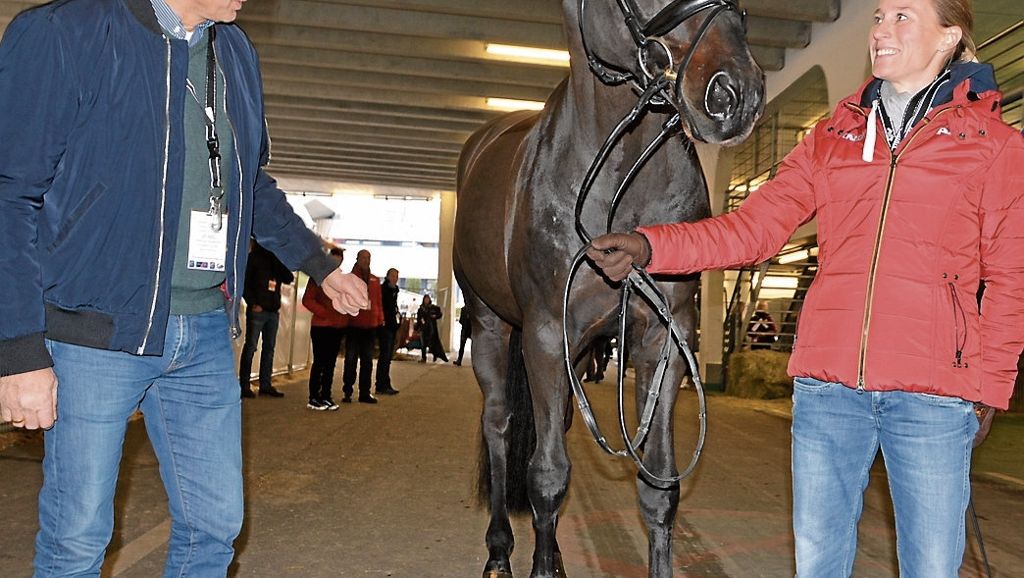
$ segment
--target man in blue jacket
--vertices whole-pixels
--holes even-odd
[[[351,315],[368,306],[365,284],[354,276],[341,273],[292,210],[274,180],[263,171],[269,157],[259,66],[253,46],[233,22],[241,0],[65,0],[27,10],[11,22],[0,45],[0,231],[0,277],[9,291],[0,304],[0,419],[31,429],[47,427],[35,562],[36,576],[98,575],[113,528],[113,498],[127,418],[141,408],[168,495],[172,526],[166,569],[167,576],[223,576],[232,559],[243,513],[239,397],[229,336],[239,335],[238,310],[250,236],[272,251],[289,269],[305,271],[322,287],[339,311]]]

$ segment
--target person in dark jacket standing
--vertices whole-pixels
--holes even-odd
[[[384,323],[380,280],[370,272],[371,253],[364,249],[357,253],[356,263],[351,272],[365,282],[369,292],[369,307],[350,317],[345,336],[345,357],[343,375],[343,402],[350,403],[358,372],[359,394],[358,401],[362,403],[374,404],[378,402],[371,392],[373,350],[378,330]]]
[[[900,576],[957,578],[964,554],[965,514],[969,501],[972,447],[982,440],[994,408],[1008,408],[1024,338],[1024,138],[1000,119],[1000,99],[991,66],[976,62],[971,34],[973,18],[970,0],[878,0],[868,42],[873,75],[857,93],[843,100],[785,159],[774,178],[758,188],[738,210],[697,222],[654,225],[595,238],[587,254],[612,282],[623,279],[637,266],[654,273],[683,274],[762,262],[778,252],[800,224],[818,217],[819,269],[806,297],[788,370],[794,379],[792,435],[793,526],[798,577],[850,577],[857,549],[857,528],[872,462],[882,451],[894,510]]]
[[[114,497],[127,421],[140,408],[168,495],[171,523],[165,576],[225,576],[243,520],[241,406],[230,338],[239,336],[238,315],[250,236],[273,252],[291,269],[303,270],[321,283],[338,309],[351,314],[368,305],[364,282],[341,273],[320,249],[320,241],[291,210],[282,191],[264,170],[269,154],[259,70],[253,46],[233,21],[242,4],[223,0],[65,0],[25,10],[10,23],[0,44],[0,240],[0,279],[12,280],[0,305],[0,419],[22,427],[46,429],[34,576],[98,576],[114,526]]]
[[[457,366],[461,367],[465,351],[466,342],[472,338],[472,328],[468,303],[463,305],[458,320],[461,328],[460,335],[460,344],[457,359],[452,363]]]
[[[261,336],[262,340],[259,374],[259,394],[282,398],[283,393],[273,387],[271,380],[279,317],[282,286],[294,282],[294,275],[272,253],[253,241],[246,270],[243,297],[246,303],[246,326],[245,341],[240,357],[239,380],[242,397],[254,397],[250,384],[251,369],[254,355]]]
[[[417,311],[416,325],[420,333],[421,349],[421,363],[425,363],[428,351],[432,354],[435,362],[440,358],[445,362],[449,361],[441,344],[438,332],[437,321],[441,319],[443,315],[442,310],[437,305],[433,304],[430,295],[425,295],[420,306]]]
[[[386,277],[381,284],[383,323],[378,332],[378,346],[379,350],[376,370],[375,385],[376,394],[395,395],[400,392],[391,385],[390,367],[394,350],[394,344],[397,332],[401,322],[398,304],[399,286],[398,288],[399,270],[392,268],[387,271]]]

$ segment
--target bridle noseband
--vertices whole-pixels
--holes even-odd
[[[673,89],[678,100],[682,100],[682,80],[698,46],[717,16],[725,11],[735,11],[745,16],[738,8],[735,0],[674,0],[649,20],[643,21],[634,0],[616,0],[637,50],[637,58],[641,75],[602,62],[588,47],[584,26],[585,0],[579,0],[579,24],[582,42],[591,70],[605,84],[613,85],[630,82],[639,96],[638,101],[607,137],[592,162],[580,186],[575,207],[575,229],[584,245],[573,258],[563,294],[563,360],[583,419],[595,440],[607,453],[632,458],[647,481],[656,484],[674,484],[694,471],[702,450],[706,431],[706,402],[695,357],[682,330],[674,319],[667,299],[649,274],[637,266],[623,283],[618,322],[618,398],[619,428],[624,444],[621,450],[613,449],[602,434],[574,365],[569,346],[568,321],[569,298],[573,281],[586,255],[592,236],[582,222],[582,211],[591,188],[609,155],[626,131],[653,107],[673,101],[667,90]],[[639,454],[649,430],[663,388],[674,343],[688,363],[698,396],[699,433],[696,446],[688,466],[678,475],[661,477],[648,470]],[[630,297],[635,292],[642,296],[668,330],[642,411],[636,433],[631,437],[626,429],[624,398],[625,361],[623,353],[627,323],[627,310]],[[682,132],[682,106],[674,105],[676,110],[663,124],[659,135],[648,144],[617,186],[606,220],[606,231],[610,233],[619,203],[640,170],[665,142]],[[674,68],[671,52],[663,37],[694,16],[705,11],[710,11],[694,35],[684,59]],[[651,51],[655,49],[663,50],[669,66],[651,70]],[[684,146],[693,146],[689,139],[684,139]]]

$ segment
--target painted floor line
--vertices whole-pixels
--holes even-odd
[[[110,577],[117,577],[128,570],[135,564],[166,543],[170,534],[171,520],[168,518],[147,532],[116,551],[116,556],[110,569]]]

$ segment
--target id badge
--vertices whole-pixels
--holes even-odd
[[[219,231],[213,230],[218,218],[203,211],[192,211],[190,221],[187,269],[194,270],[221,272],[225,271],[225,265],[227,246],[227,227],[221,227]]]

